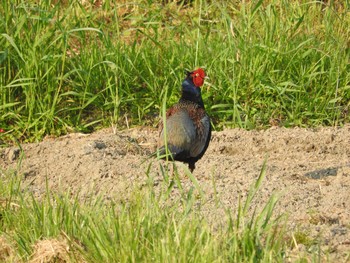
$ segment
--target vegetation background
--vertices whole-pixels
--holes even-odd
[[[22,141],[38,141],[46,135],[59,135],[74,131],[90,132],[101,127],[114,125],[120,128],[137,125],[157,125],[156,118],[159,114],[163,99],[167,93],[166,103],[170,105],[177,100],[184,70],[204,66],[210,78],[203,90],[204,99],[215,128],[229,127],[258,128],[272,125],[295,126],[339,125],[349,121],[350,77],[350,21],[348,1],[289,1],[281,0],[261,1],[117,1],[15,1],[3,0],[0,9],[0,127],[6,132],[2,137],[8,142],[16,138]]]

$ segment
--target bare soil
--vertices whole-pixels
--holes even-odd
[[[216,204],[213,183],[214,178],[221,208],[231,209],[233,215],[237,211],[238,199],[246,196],[250,186],[254,183],[259,175],[263,162],[267,157],[267,175],[252,206],[261,210],[273,193],[279,194],[280,198],[275,209],[276,214],[287,214],[288,227],[294,235],[296,243],[300,243],[298,249],[306,253],[314,248],[313,244],[321,249],[322,253],[339,262],[350,262],[350,124],[343,127],[310,129],[294,128],[290,129],[277,127],[259,131],[248,131],[241,129],[232,129],[213,133],[212,140],[204,157],[197,162],[194,174],[205,194],[207,201],[201,206],[201,210],[212,223],[223,217],[224,209],[219,209]],[[92,195],[102,194],[106,199],[115,201],[128,198],[133,191],[144,186],[147,180],[146,169],[151,162],[151,175],[155,177],[154,188],[160,187],[162,179],[159,166],[166,163],[148,157],[155,149],[158,134],[155,129],[143,127],[113,133],[110,128],[91,134],[72,134],[58,138],[47,138],[42,142],[22,145],[24,155],[18,148],[13,147],[0,150],[0,166],[5,170],[16,170],[25,175],[23,185],[38,196],[46,192],[46,179],[50,188],[55,191],[67,191],[78,192],[87,198]],[[190,188],[194,183],[184,174],[185,164],[177,163],[184,188]],[[306,235],[308,242],[301,237]]]

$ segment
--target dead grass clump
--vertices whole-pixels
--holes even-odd
[[[13,247],[4,237],[0,236],[0,262],[18,262],[14,259],[16,258],[15,253],[15,251]]]
[[[32,259],[28,262],[33,263],[54,263],[52,262],[58,263],[62,263],[71,262],[70,253],[70,247],[67,242],[66,240],[48,239],[44,240],[41,240],[36,243],[33,248],[34,252],[32,256]]]

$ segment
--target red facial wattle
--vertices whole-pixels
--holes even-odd
[[[192,74],[191,74],[193,82],[196,87],[201,87],[204,83],[205,75],[206,77],[204,70],[201,68],[198,69],[192,72]]]

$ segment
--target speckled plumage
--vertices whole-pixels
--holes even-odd
[[[178,103],[167,110],[166,117],[166,136],[168,148],[171,153],[174,160],[181,161],[189,164],[190,171],[193,171],[195,167],[195,163],[203,156],[209,144],[211,136],[211,132],[210,117],[205,113],[204,105],[202,100],[200,88],[194,84],[201,85],[203,84],[205,75],[203,70],[203,80],[192,81],[194,77],[198,76],[197,71],[188,72],[187,76],[182,85],[182,96]],[[164,126],[162,121],[159,126],[159,133],[158,148],[161,154],[165,154],[164,131]]]

